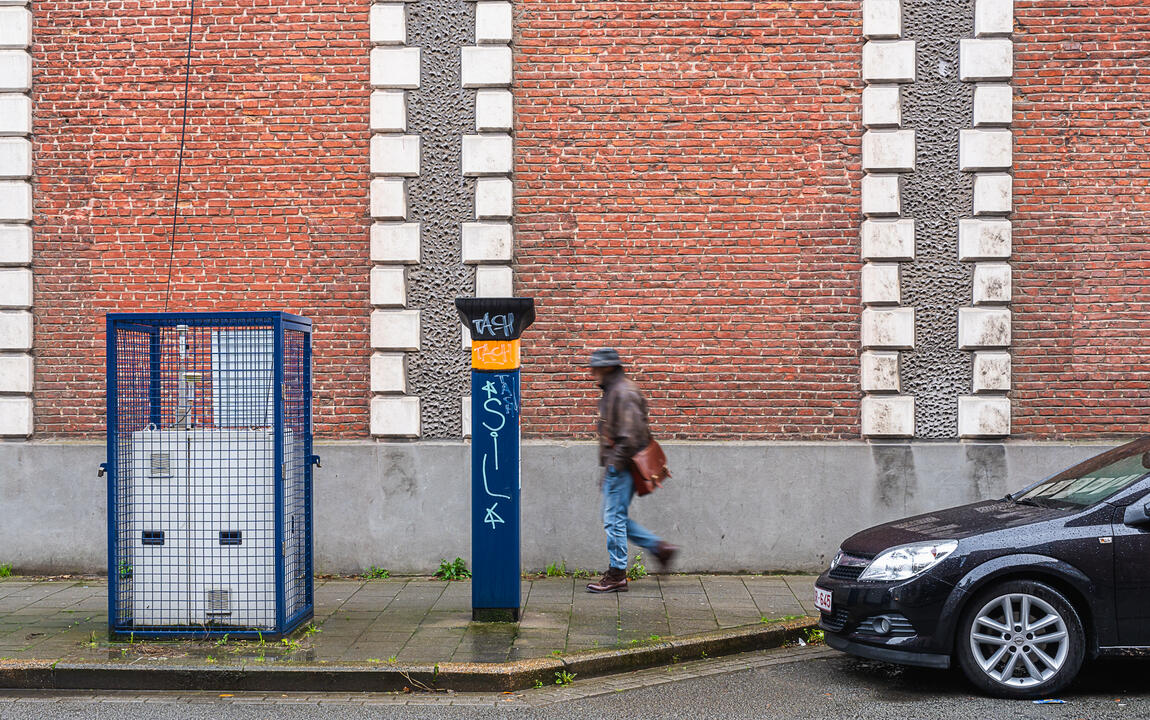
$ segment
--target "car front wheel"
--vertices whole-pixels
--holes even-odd
[[[1082,623],[1072,604],[1058,591],[1042,582],[1019,580],[1002,583],[979,594],[965,611],[956,644],[960,665],[970,681],[986,692],[1000,697],[1025,699],[1053,695],[1068,686],[1080,670],[1085,654],[1085,641]]]

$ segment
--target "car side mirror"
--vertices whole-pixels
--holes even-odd
[[[1124,524],[1131,526],[1137,526],[1150,524],[1150,503],[1144,504],[1134,504],[1127,507],[1124,516]]]

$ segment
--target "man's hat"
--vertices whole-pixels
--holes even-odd
[[[593,368],[598,368],[621,367],[622,363],[618,353],[615,349],[607,348],[595,350],[592,354],[588,365]]]

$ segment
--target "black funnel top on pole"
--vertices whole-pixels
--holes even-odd
[[[456,298],[455,305],[462,320],[469,329],[473,340],[516,340],[535,320],[534,300],[530,298]]]

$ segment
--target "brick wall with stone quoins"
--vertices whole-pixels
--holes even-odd
[[[1014,223],[1014,433],[1015,437],[1072,438],[1148,432],[1150,425],[1150,135],[1150,53],[1150,13],[1142,0],[1122,0],[1104,3],[1074,3],[1063,0],[1016,0]]]
[[[516,3],[516,290],[538,299],[538,321],[525,337],[524,433],[539,438],[589,437],[596,391],[578,365],[594,346],[617,346],[631,361],[652,402],[655,431],[662,438],[751,439],[858,438],[859,387],[858,209],[861,16],[859,2],[608,2],[521,0]]]
[[[316,421],[320,435],[363,436],[367,431],[369,346],[368,167],[368,7],[329,0],[213,0],[198,3],[180,227],[169,310],[283,309],[314,318]],[[188,2],[159,0],[123,3],[45,0],[34,6],[35,217],[36,435],[101,433],[104,420],[103,314],[109,311],[159,311],[163,306],[186,45]]]

